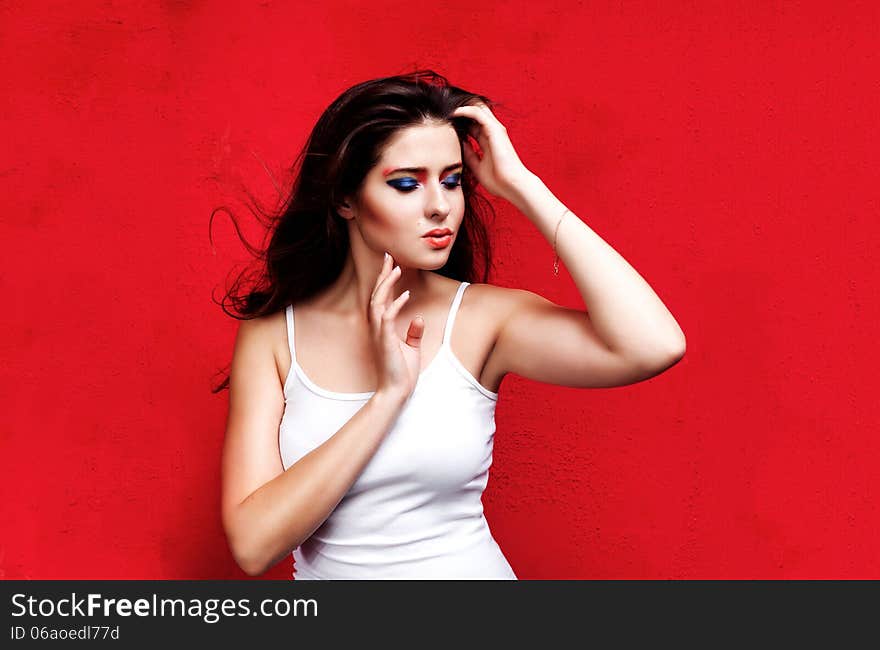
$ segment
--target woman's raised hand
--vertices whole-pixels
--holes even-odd
[[[510,200],[519,186],[534,176],[521,161],[508,135],[507,129],[497,118],[489,107],[483,101],[473,105],[467,105],[456,108],[452,117],[466,117],[474,120],[468,132],[478,143],[482,156],[478,154],[469,141],[464,142],[462,149],[464,161],[479,182],[490,194]]]
[[[393,266],[393,259],[386,253],[383,265],[376,281],[368,309],[371,338],[378,369],[378,386],[376,392],[390,395],[401,400],[406,400],[413,392],[420,373],[421,342],[425,324],[421,316],[416,316],[409,324],[405,341],[397,335],[395,324],[398,313],[409,297],[409,292],[405,291],[397,299],[392,301],[393,287],[401,273],[399,266]]]

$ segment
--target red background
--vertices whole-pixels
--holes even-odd
[[[878,107],[877,3],[714,3],[447,2],[427,7],[383,0],[369,3],[141,3],[54,3],[50,10],[20,1],[0,4],[2,287],[7,304],[2,337],[2,532],[0,574],[7,578],[244,578],[226,547],[219,519],[219,462],[229,393],[210,394],[212,374],[228,362],[237,324],[210,301],[232,268],[246,257],[227,220],[216,224],[214,252],[206,235],[209,211],[237,194],[239,181],[270,202],[273,187],[260,162],[276,175],[291,163],[323,108],[344,89],[365,79],[429,67],[505,105],[497,111],[522,159],[573,211],[630,262],[662,298],[687,335],[687,356],[669,371],[639,385],[583,391],[507,376],[498,406],[495,462],[484,501],[492,531],[520,578],[880,578],[876,490],[878,462],[876,261]],[[526,288],[565,306],[585,306],[564,268],[553,278],[551,247],[519,212],[498,199],[496,284]],[[291,559],[266,575],[289,577]],[[239,210],[252,240],[261,231]]]

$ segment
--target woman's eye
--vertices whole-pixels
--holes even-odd
[[[405,178],[395,179],[388,181],[388,184],[401,191],[409,192],[417,188],[419,184],[415,178]],[[459,172],[448,177],[442,183],[449,189],[454,189],[461,185],[461,175]]]
[[[456,173],[449,177],[444,183],[448,188],[452,189],[461,185],[461,173]]]
[[[403,179],[395,179],[387,182],[388,184],[397,189],[403,191],[407,192],[412,190],[416,188],[418,184],[415,179],[405,178]]]

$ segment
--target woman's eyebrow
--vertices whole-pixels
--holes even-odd
[[[399,168],[390,168],[382,171],[384,177],[396,172],[411,172],[413,173],[424,172],[428,169],[424,167],[403,167]],[[454,164],[449,165],[443,168],[442,172],[445,172],[463,166],[463,163],[459,162]]]

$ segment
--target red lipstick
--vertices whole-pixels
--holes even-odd
[[[447,228],[437,228],[429,231],[422,237],[431,248],[438,249],[444,248],[452,242],[452,231]]]
[[[425,233],[423,236],[428,237],[441,236],[450,235],[452,234],[452,230],[448,228],[435,228]]]

